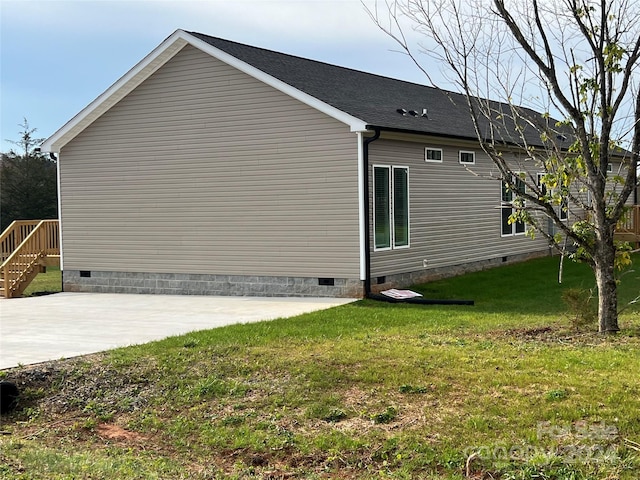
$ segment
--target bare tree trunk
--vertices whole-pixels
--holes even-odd
[[[619,331],[617,305],[617,284],[615,276],[615,248],[612,235],[607,234],[608,238],[602,242],[598,252],[594,257],[594,263],[593,268],[596,280],[598,291],[598,306],[599,332],[605,334],[611,334]]]

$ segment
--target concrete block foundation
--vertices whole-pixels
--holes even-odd
[[[356,279],[322,279],[310,277],[282,277],[198,274],[123,272],[65,270],[63,272],[63,291],[70,292],[120,293],[183,295],[253,296],[276,297],[315,297],[358,298],[363,296],[363,282]]]

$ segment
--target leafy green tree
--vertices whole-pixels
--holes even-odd
[[[21,125],[20,140],[11,143],[16,145],[18,152],[13,149],[1,155],[0,166],[0,223],[3,231],[13,220],[30,219],[57,219],[57,181],[56,162],[53,158],[42,154],[36,149],[44,139],[34,138],[35,128],[30,128],[25,118]]]
[[[640,4],[635,0],[564,0],[552,1],[524,0],[389,0],[381,16],[377,10],[368,12],[380,28],[392,37],[423,71],[431,83],[434,66],[464,94],[479,143],[496,167],[494,177],[505,184],[515,198],[510,222],[526,222],[530,232],[544,235],[553,246],[564,253],[567,239],[573,247],[572,256],[592,266],[598,288],[600,333],[619,331],[616,267],[629,262],[628,246],[614,241],[614,229],[626,213],[637,186],[636,170],[640,157]],[[422,65],[418,52],[437,60],[437,65]],[[534,170],[542,175],[522,173]],[[612,172],[612,164],[621,166]]]

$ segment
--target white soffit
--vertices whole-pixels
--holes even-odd
[[[325,114],[349,126],[352,132],[367,131],[365,122],[317,99],[268,74],[205,42],[179,29],[170,36],[128,72],[44,142],[41,147],[42,151],[59,153],[60,149],[139,85],[179,52],[185,45],[189,44],[231,66]]]

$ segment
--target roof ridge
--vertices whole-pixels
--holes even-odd
[[[347,71],[354,72],[392,81],[399,82],[404,84],[413,85],[438,91],[460,95],[464,94],[439,87],[396,78],[390,76],[378,74],[366,71],[322,61],[296,55],[240,42],[193,31],[186,31],[187,33],[199,37],[205,37],[216,41],[229,43],[246,48],[250,48],[259,51],[263,51],[278,55],[289,57],[297,60],[301,60],[341,69]]]

